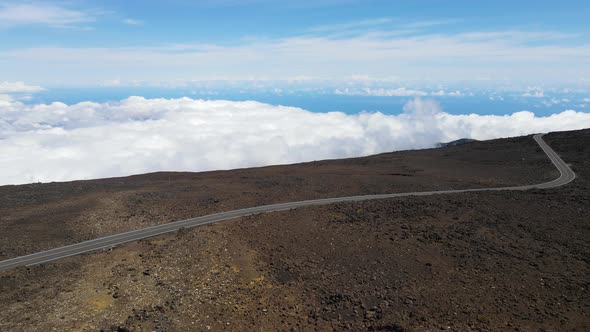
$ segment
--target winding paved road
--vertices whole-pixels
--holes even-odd
[[[71,245],[6,260],[0,262],[0,271],[6,270],[18,267],[34,265],[104,248],[108,248],[125,243],[162,234],[176,231],[180,229],[210,224],[230,219],[252,215],[293,209],[306,206],[323,205],[340,202],[360,201],[378,199],[412,196],[420,196],[485,191],[543,189],[557,187],[568,183],[575,179],[575,174],[569,167],[542,139],[543,134],[538,134],[533,137],[561,173],[560,177],[552,181],[539,184],[509,187],[451,190],[402,193],[355,196],[299,201],[268,205],[242,209],[208,215],[174,222],[99,238]]]

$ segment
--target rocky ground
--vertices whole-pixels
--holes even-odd
[[[478,142],[461,147],[389,153],[367,157],[237,170],[199,173],[156,173],[123,178],[0,187],[0,260],[102,236],[211,213],[266,204],[298,200],[340,196],[426,190],[503,186],[517,184],[528,184],[555,178],[558,173],[530,136],[510,139]]]
[[[577,173],[577,180],[565,187],[540,191],[474,193],[342,203],[255,216],[182,231],[52,263],[0,273],[0,330],[19,331],[42,330],[136,330],[140,331],[259,330],[469,331],[590,331],[590,130],[550,134],[544,138]],[[362,158],[233,171],[201,173],[161,173],[127,178],[40,185],[0,187],[0,247],[5,258],[71,241],[232,208],[299,199],[353,194],[534,183],[554,179],[558,174],[530,137],[480,142],[434,150],[409,151]]]

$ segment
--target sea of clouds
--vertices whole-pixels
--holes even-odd
[[[177,171],[199,171],[281,164],[324,159],[360,156],[389,151],[432,147],[437,143],[463,138],[487,139],[561,130],[570,130],[590,127],[590,114],[568,110],[546,117],[538,117],[526,110],[507,116],[483,115],[452,115],[444,112],[435,101],[416,98],[406,104],[399,115],[387,115],[380,113],[363,113],[352,115],[337,112],[327,113],[315,113],[300,108],[271,105],[252,101],[196,100],[188,98],[172,99],[148,99],[141,97],[132,97],[116,102],[102,103],[86,102],[70,105],[59,103],[29,105],[5,95],[0,98],[0,184],[15,184],[110,177],[164,170]]]

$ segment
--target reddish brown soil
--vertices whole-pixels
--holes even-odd
[[[572,167],[579,177],[566,187],[540,191],[474,193],[336,204],[249,217],[132,243],[108,251],[72,257],[57,262],[0,273],[0,330],[159,330],[164,331],[233,330],[267,330],[462,331],[589,331],[590,323],[590,130],[549,134],[545,139]],[[365,193],[543,182],[558,176],[530,137],[484,142],[443,149],[402,152],[349,160],[201,174],[154,174],[120,179],[0,188],[2,215],[17,216],[1,222],[2,249],[7,257],[53,244],[189,216],[237,207],[297,199]],[[10,229],[16,224],[28,231],[29,239]],[[34,222],[44,209],[52,213],[42,222]],[[38,235],[54,225],[61,229],[47,235]]]

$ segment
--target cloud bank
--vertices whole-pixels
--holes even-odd
[[[419,90],[404,88],[406,87],[392,88],[372,88],[368,87],[358,88],[350,87],[352,88],[338,88],[334,90],[334,94],[338,95],[361,96],[395,97],[412,97],[435,96],[443,97],[445,96],[456,97],[465,96],[462,92],[457,90],[448,92],[441,90],[434,92],[427,92]]]
[[[408,89],[404,87],[397,88],[393,89],[381,88],[367,88],[340,88],[335,90],[334,93],[338,95],[368,96],[394,96],[398,97],[415,96],[426,96],[429,94],[423,91],[417,90]]]
[[[271,105],[250,101],[236,102],[220,100],[206,101],[187,98],[173,99],[148,99],[141,97],[131,97],[120,102],[108,103],[84,102],[72,105],[60,103],[28,105],[14,100],[0,101],[0,184],[14,184],[109,177],[163,170],[186,171],[201,171],[359,156],[394,150],[432,147],[435,143],[464,137],[487,139],[558,130],[578,129],[590,126],[590,114],[571,110],[545,117],[538,117],[527,111],[515,113],[509,116],[453,115],[443,112],[435,101],[416,99],[405,104],[402,114],[363,113],[354,115],[339,113],[314,113],[298,108]]]

